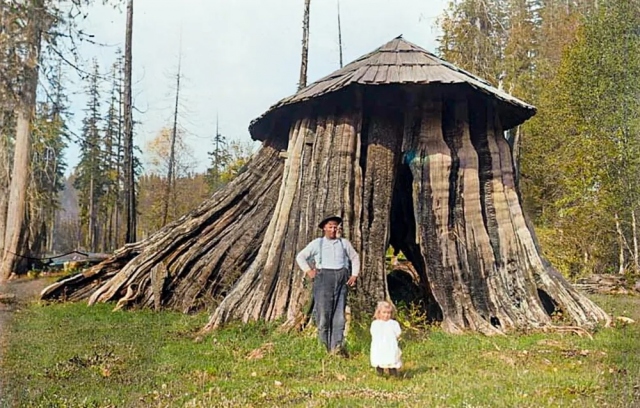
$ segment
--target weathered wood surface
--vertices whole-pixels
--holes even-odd
[[[624,275],[604,274],[594,274],[590,276],[578,279],[577,283],[572,286],[586,293],[615,294],[626,295],[634,292],[640,292],[640,280],[632,284],[627,279]]]
[[[125,247],[108,260],[78,276],[48,287],[43,297],[88,298],[90,303],[118,300],[118,307],[137,306],[191,311],[211,303],[218,304],[204,330],[214,329],[231,320],[285,320],[285,327],[299,327],[308,320],[311,302],[311,287],[295,263],[295,255],[320,233],[316,223],[325,216],[336,214],[344,217],[343,233],[361,255],[362,268],[353,303],[355,310],[370,314],[376,301],[389,298],[384,256],[389,243],[403,252],[414,266],[422,288],[423,303],[431,318],[442,320],[444,329],[455,334],[470,330],[499,335],[515,329],[549,327],[555,310],[577,325],[589,327],[599,322],[607,324],[610,317],[570,285],[539,255],[534,233],[527,225],[520,205],[509,143],[504,139],[499,117],[491,103],[471,93],[443,94],[379,90],[356,95],[355,102],[318,110],[300,110],[290,126],[288,137],[275,131],[250,164],[247,171],[196,210],[145,240]]]
[[[362,196],[362,216],[358,232],[361,237],[358,241],[363,269],[357,283],[357,289],[358,311],[374,311],[377,301],[389,299],[387,280],[386,259],[386,253],[390,240],[392,200],[400,156],[400,150],[403,130],[402,121],[378,110],[376,114],[372,115],[367,127],[367,145],[362,192],[357,194]]]
[[[488,334],[502,333],[515,328],[534,328],[551,324],[550,312],[560,310],[578,325],[592,325],[598,322],[608,322],[609,318],[603,311],[568,285],[564,279],[545,266],[535,247],[532,232],[526,227],[514,180],[511,152],[492,110],[487,111],[479,104],[470,104],[465,100],[444,100],[438,98],[425,101],[419,135],[410,135],[415,151],[410,151],[410,167],[413,175],[414,208],[420,246],[429,286],[443,313],[443,328],[454,333],[470,329]]]
[[[266,145],[258,152],[248,165],[247,170],[226,187],[218,191],[198,208],[165,227],[147,239],[124,247],[104,262],[82,273],[56,283],[45,289],[42,294],[42,298],[60,298],[70,300],[88,299],[89,304],[122,299],[129,288],[134,288],[128,301],[132,305],[160,308],[164,307],[187,312],[220,300],[254,258],[263,239],[267,223],[275,205],[282,173],[282,161],[279,157],[280,147]]]
[[[329,214],[338,214],[344,218],[343,232],[348,239],[353,233],[354,225],[359,225],[359,215],[354,213],[355,168],[358,164],[359,156],[355,151],[359,146],[360,112],[336,112],[314,118],[300,119],[292,126],[279,198],[267,230],[267,235],[270,239],[264,241],[255,260],[211,317],[206,329],[217,327],[230,319],[239,319],[246,321],[259,319],[272,320],[284,317],[288,323],[300,322],[310,298],[310,285],[304,285],[304,276],[295,263],[295,255],[313,239],[319,236],[318,220]]]
[[[266,133],[262,129],[272,120],[278,116],[273,113],[286,110],[290,106],[308,101],[355,86],[383,87],[392,84],[406,84],[419,85],[423,87],[444,84],[451,89],[456,86],[467,86],[474,89],[479,93],[490,95],[493,100],[497,102],[497,108],[503,124],[511,128],[523,122],[535,114],[534,107],[492,86],[486,81],[454,66],[422,48],[400,37],[397,37],[368,54],[364,55],[340,69],[318,80],[291,96],[284,98],[272,106],[263,115],[252,122],[250,129],[252,136],[258,140],[265,140]]]

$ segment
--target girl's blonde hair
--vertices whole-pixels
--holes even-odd
[[[391,312],[391,316],[393,317],[395,310],[394,306],[389,302],[385,301],[379,301],[377,304],[374,314],[374,319],[380,319],[380,313],[382,310],[389,309]]]

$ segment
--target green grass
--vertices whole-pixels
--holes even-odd
[[[111,312],[112,305],[56,304],[45,307],[35,304],[16,315],[9,334],[9,346],[4,363],[5,395],[0,406],[35,407],[282,407],[395,407],[627,407],[640,406],[640,328],[638,324],[599,330],[592,340],[568,334],[532,334],[490,338],[478,335],[450,336],[433,327],[426,333],[407,330],[403,336],[403,378],[379,378],[368,364],[368,326],[353,326],[349,336],[350,358],[346,359],[326,355],[311,333],[289,334],[280,332],[276,326],[264,324],[233,325],[196,342],[194,333],[206,323],[207,315],[187,316],[175,313],[129,312]],[[595,301],[615,315],[625,315],[640,321],[640,298],[597,296]]]

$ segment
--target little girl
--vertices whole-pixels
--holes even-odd
[[[392,319],[393,306],[388,302],[384,301],[380,301],[377,305],[374,316],[375,320],[372,322],[370,330],[372,338],[370,359],[372,367],[375,367],[378,374],[383,374],[385,369],[389,369],[389,374],[396,376],[398,375],[398,369],[403,365],[400,358],[401,352],[398,346],[398,339],[401,333],[401,330],[398,322]]]

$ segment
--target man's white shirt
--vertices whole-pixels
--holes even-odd
[[[315,269],[340,269],[348,267],[348,261],[351,260],[351,276],[358,276],[360,268],[360,261],[359,256],[349,241],[343,238],[329,239],[325,237],[321,237],[310,242],[296,257],[296,262],[303,271],[307,271],[312,268],[309,263],[310,259],[315,263]]]

